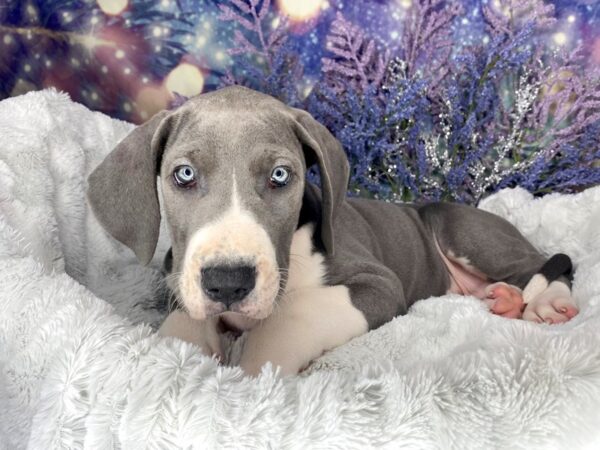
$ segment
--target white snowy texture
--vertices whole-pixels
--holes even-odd
[[[162,320],[159,313],[146,307],[160,295],[160,262],[168,246],[163,229],[156,256],[150,267],[140,267],[133,253],[106,235],[87,208],[84,195],[87,175],[133,126],[88,110],[52,90],[0,101],[0,449],[223,448],[456,448],[600,448],[600,186],[575,195],[549,195],[538,200],[522,189],[505,190],[487,199],[481,206],[512,221],[544,254],[567,252],[576,265],[574,292],[582,313],[565,325],[542,325],[492,316],[476,299],[451,295],[417,302],[407,314],[325,355],[300,376],[280,379],[267,367],[258,379],[246,378],[237,367],[219,367],[214,360],[200,355],[196,347],[171,338],[159,338],[150,325]]]

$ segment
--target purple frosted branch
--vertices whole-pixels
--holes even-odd
[[[378,55],[376,62],[375,69],[373,73],[373,78],[372,83],[377,86],[381,85],[384,81],[387,75],[388,64],[390,60],[390,53],[387,49],[383,55]]]
[[[287,20],[282,20],[277,28],[268,35],[265,35],[263,31],[263,21],[267,18],[271,2],[270,0],[263,0],[262,5],[259,0],[228,0],[231,6],[225,5],[219,5],[220,12],[218,19],[225,21],[234,21],[250,32],[255,35],[255,42],[258,41],[258,45],[251,41],[249,37],[243,34],[240,30],[236,30],[234,36],[234,41],[235,47],[228,50],[229,55],[237,55],[248,53],[261,55],[264,59],[267,65],[268,71],[272,73],[274,62],[274,55],[284,43],[286,39],[284,30],[287,25]]]
[[[252,6],[251,11],[252,16],[254,19],[255,26],[255,30],[258,36],[269,70],[272,71],[273,63],[272,57],[271,50],[265,40],[264,35],[262,29],[262,18],[256,10],[258,4],[258,0],[250,0]]]
[[[243,13],[248,14],[252,11],[249,5],[245,1],[241,0],[229,0],[230,2],[243,12]]]
[[[375,49],[375,44],[373,40],[369,40],[364,50],[361,60],[367,62],[371,61],[374,55]]]
[[[258,54],[262,53],[257,49],[255,45],[250,42],[243,34],[240,30],[234,30],[234,42],[236,45],[236,47],[229,49],[228,52],[231,55],[241,54],[246,52]]]
[[[327,38],[327,48],[334,58],[322,58],[322,71],[333,76],[340,75],[345,78],[349,78],[351,83],[356,81],[364,92],[372,85],[377,87],[384,81],[389,56],[389,52],[379,53],[375,41],[368,39],[360,28],[346,20],[342,14],[338,12],[334,21],[331,26],[331,30]],[[338,81],[338,85],[343,84]]]
[[[267,40],[268,48],[272,51],[276,51],[283,45],[287,38],[285,34],[285,30],[287,29],[288,21],[286,17],[280,19],[279,25],[271,32]]]
[[[493,7],[484,6],[482,9],[484,19],[492,36],[505,35],[512,37],[519,28],[526,22],[535,21],[537,30],[542,30],[550,28],[556,21],[554,14],[554,6],[545,4],[543,0],[500,0],[497,7],[501,11],[495,11]]]
[[[482,9],[483,13],[483,18],[487,25],[490,32],[494,35],[504,35],[502,34],[510,35],[512,34],[509,24],[508,16],[501,15],[497,14],[490,8],[484,5]]]
[[[462,9],[460,5],[456,4],[452,4],[441,12],[432,12],[426,27],[422,35],[422,41],[428,41],[431,39],[443,29],[447,30],[447,26],[451,23],[455,16],[461,13]]]
[[[270,7],[270,0],[264,0],[260,9],[258,13],[258,17],[262,19],[262,18],[266,17],[267,14]]]
[[[331,60],[325,60],[324,58],[322,69],[325,72],[338,72],[348,77],[348,78],[352,78],[360,75],[358,71],[351,67],[335,61]]]
[[[461,5],[455,2],[446,2],[446,0],[417,0],[411,10],[402,39],[402,46],[405,52],[405,60],[407,64],[409,76],[413,76],[418,69],[418,60],[425,60],[427,65],[434,59],[438,59],[440,63],[425,67],[428,73],[434,73],[447,63],[450,53],[446,48],[450,40],[451,28],[452,23],[457,16],[462,13],[463,9]],[[445,69],[444,74],[438,74],[437,79],[441,80],[447,72]],[[439,56],[434,58],[435,53]]]
[[[236,12],[231,8],[225,5],[219,5],[219,8],[221,11],[217,18],[223,21],[235,21],[248,30],[256,32],[256,28],[254,24]]]

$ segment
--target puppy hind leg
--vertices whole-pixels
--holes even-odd
[[[491,305],[492,312],[508,317],[522,317],[526,320],[551,323],[565,322],[577,314],[578,310],[570,294],[570,272],[572,268],[570,260],[566,255],[556,255],[548,260],[535,249],[515,227],[503,218],[481,210],[463,205],[445,204],[438,204],[421,207],[420,214],[424,222],[438,240],[441,251],[467,258],[474,267],[494,282],[486,288],[486,302]]]
[[[471,283],[476,289],[462,290],[464,294],[472,294],[485,301],[493,313],[509,318],[520,318],[524,307],[524,303],[522,290],[545,263],[545,259],[512,224],[500,217],[472,207],[454,204],[431,204],[418,210],[425,225],[432,233],[444,262],[449,260],[453,267],[448,268],[453,279],[457,279],[457,266],[461,269],[458,274],[470,274],[464,279],[477,281]]]
[[[540,323],[543,322],[550,324],[563,323],[571,319],[578,314],[579,310],[576,303],[571,294],[571,290],[567,282],[566,278],[562,277],[557,280],[551,282],[546,289],[531,299],[527,304],[523,314],[523,319]]]
[[[503,218],[476,208],[459,204],[437,203],[424,206],[418,210],[424,223],[438,241],[441,250],[446,255],[451,254],[458,258],[466,258],[474,268],[494,282],[502,281],[523,290],[532,277],[547,261],[525,238],[515,227]]]

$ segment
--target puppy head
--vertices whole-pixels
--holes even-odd
[[[334,251],[333,224],[337,209],[344,197],[348,178],[348,163],[340,143],[306,112],[288,107],[271,97],[245,88],[234,86],[195,97],[175,111],[160,113],[128,135],[89,176],[88,200],[97,218],[110,234],[133,250],[141,263],[146,264],[152,259],[159,234],[160,216],[156,182],[159,175],[173,251],[173,272],[178,274],[176,289],[180,300],[193,318],[200,319],[229,310],[257,320],[268,316],[285,281],[279,274],[288,268],[292,236],[297,227],[305,185],[305,170],[314,163],[318,164],[321,176],[322,198],[320,237],[328,254]]]

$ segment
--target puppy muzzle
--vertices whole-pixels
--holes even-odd
[[[234,211],[203,227],[194,234],[187,245],[180,284],[181,299],[191,317],[200,320],[210,316],[230,311],[254,319],[263,319],[270,314],[280,287],[280,276],[274,247],[266,230],[247,212]]]

